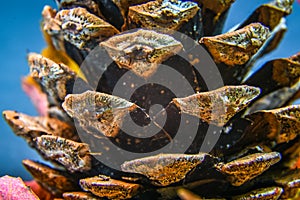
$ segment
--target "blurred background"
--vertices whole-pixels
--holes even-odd
[[[0,13],[2,24],[0,35],[1,40],[0,57],[1,62],[0,73],[0,111],[7,110],[16,110],[31,115],[38,115],[28,98],[21,89],[21,78],[27,74],[29,70],[26,59],[26,55],[30,52],[40,52],[45,46],[40,29],[41,12],[45,4],[56,7],[54,0],[46,0],[42,1],[32,0],[16,0],[12,1],[1,1],[1,7],[4,8]],[[22,165],[22,159],[28,159],[39,160],[41,159],[26,143],[22,138],[15,136],[3,119],[4,118],[0,118],[0,176],[6,175],[19,176],[26,180],[30,180],[31,176],[25,170]],[[262,65],[265,61],[282,57],[288,57],[300,51],[300,27],[299,23],[300,17],[300,4],[295,2],[294,5],[293,13],[287,17],[287,22],[288,30],[279,47],[273,52],[257,62],[257,66]],[[261,4],[268,2],[263,0],[256,0],[248,1],[236,0],[232,7],[223,31],[225,32],[238,23],[243,21],[249,15]]]

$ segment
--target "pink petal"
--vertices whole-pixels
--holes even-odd
[[[19,200],[39,200],[39,199],[33,192],[30,188],[25,185],[21,178],[17,178],[8,176],[7,175],[0,178],[0,199]]]

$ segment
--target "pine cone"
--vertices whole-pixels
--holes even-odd
[[[24,160],[23,164],[41,186],[57,198],[70,199],[242,199],[300,199],[299,145],[300,121],[300,105],[292,105],[299,98],[300,54],[269,61],[253,73],[256,60],[275,49],[286,31],[285,18],[292,10],[293,0],[276,0],[258,7],[249,18],[227,33],[222,33],[222,28],[231,5],[235,1],[205,0],[190,1],[172,0],[147,1],[143,0],[57,0],[58,10],[45,6],[43,12],[42,30],[48,45],[40,54],[30,53],[28,57],[30,72],[22,84],[42,115],[34,117],[14,111],[4,111],[3,116],[17,136],[21,136],[47,160],[53,163],[54,168],[32,160]]]

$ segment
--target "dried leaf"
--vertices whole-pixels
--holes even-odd
[[[200,39],[200,44],[204,44],[212,56],[216,63],[224,63],[229,66],[242,65],[246,64],[251,58],[259,49],[263,44],[269,36],[269,29],[259,23],[254,23],[236,31],[230,32],[224,34],[211,37],[204,37]]]
[[[0,199],[7,200],[20,200],[18,199],[27,200],[39,200],[39,199],[33,191],[25,185],[21,178],[17,178],[11,177],[6,175],[0,178]]]
[[[126,100],[121,98],[103,93],[88,91],[81,94],[72,94],[67,96],[64,103],[63,102],[63,107],[68,114],[72,117],[79,121],[80,126],[85,130],[91,134],[96,135],[95,130],[100,132],[104,135],[108,137],[114,137],[117,135],[122,124],[122,120],[127,113],[136,109],[137,105]],[[90,127],[94,128],[90,131],[89,129]]]
[[[122,171],[126,172],[137,173],[142,174],[149,178],[155,185],[162,186],[167,186],[173,183],[179,182],[185,178],[187,174],[193,170],[199,165],[210,158],[212,157],[208,154],[200,153],[195,155],[177,154],[161,154],[154,156],[147,157],[125,162],[121,166]]]
[[[251,200],[275,200],[279,199],[283,191],[284,190],[280,187],[266,187],[268,188],[257,189],[245,194],[233,197],[232,199],[235,200],[246,200],[244,199]]]
[[[205,92],[198,93],[187,97],[181,98],[174,98],[173,101],[178,108],[184,113],[198,117],[205,122],[215,124],[219,126],[223,126],[237,113],[242,110],[254,99],[259,95],[261,89],[251,86],[244,85],[240,86],[226,86],[213,91]]]
[[[132,33],[126,33],[121,35],[117,35],[100,44],[100,45],[104,47],[111,57],[121,68],[125,68],[131,70],[136,74],[142,77],[146,78],[150,76],[155,73],[157,68],[160,63],[166,60],[173,55],[179,52],[182,48],[182,44],[169,35],[158,33],[154,31],[142,29]]]
[[[71,140],[60,137],[54,136],[48,135],[50,136],[42,136],[36,138],[36,145],[39,150],[44,154],[47,159],[55,160],[61,164],[71,172],[79,171],[82,172],[87,171],[91,169],[91,157],[89,148],[88,144],[75,142]]]
[[[140,187],[140,185],[132,183],[127,183],[122,181],[111,179],[110,177],[100,176],[98,177],[94,177],[83,179],[80,180],[80,184],[81,186],[85,191],[89,191],[95,195],[101,197],[105,197],[109,199],[127,199],[133,197],[137,192]]]
[[[43,164],[38,163],[30,160],[23,160],[23,164],[25,168],[29,171],[34,178],[39,184],[53,195],[58,196],[67,191],[74,191],[78,190],[78,186],[76,182],[67,177],[60,171],[49,167]]]
[[[246,156],[235,160],[225,164],[219,163],[216,167],[219,171],[226,175],[228,180],[230,181],[233,186],[239,186],[252,179],[263,173],[265,171],[270,167],[280,161],[281,157],[280,153],[276,152],[272,152],[270,153],[257,153]]]

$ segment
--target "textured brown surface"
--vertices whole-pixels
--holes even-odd
[[[3,111],[3,116],[12,129],[15,133],[17,135],[24,137],[30,145],[36,146],[33,143],[35,138],[44,135],[48,135],[59,136],[72,139],[74,140],[78,140],[78,136],[74,133],[74,128],[68,124],[55,118],[45,117],[34,117],[14,111]]]
[[[293,0],[274,0],[269,3],[265,4],[264,4],[257,8],[249,17],[240,27],[242,27],[246,24],[252,23],[255,22],[259,22],[268,27],[272,30],[279,24],[282,18],[283,17],[291,13],[292,9]]]
[[[70,9],[76,7],[81,7],[85,8],[94,14],[95,14],[99,16],[103,17],[103,16],[97,4],[94,0],[56,0],[56,1],[58,5],[59,9]]]
[[[291,11],[292,0],[275,0],[256,9],[250,17],[229,32],[223,34],[222,28],[233,0],[200,0],[192,2],[173,0],[148,1],[144,0],[57,0],[58,11],[46,6],[43,11],[42,29],[47,45],[41,54],[29,54],[28,58],[31,71],[27,84],[27,93],[33,98],[45,117],[32,117],[6,110],[3,115],[16,134],[22,136],[48,160],[54,164],[53,168],[28,160],[23,161],[25,166],[39,183],[58,198],[73,199],[177,199],[268,199],[299,198],[300,139],[299,134],[299,106],[290,106],[299,96],[299,53],[292,57],[273,60],[264,65],[247,80],[246,76],[257,60],[277,47],[286,30],[285,18]],[[209,84],[215,82],[216,75],[207,64],[208,56],[196,47],[204,47],[210,53],[224,82],[214,86],[211,92]],[[175,78],[163,69],[162,64],[181,74]],[[122,94],[114,93],[121,79]],[[108,155],[116,150],[106,142],[112,143],[123,160],[115,154]],[[157,77],[168,85],[150,82]],[[171,149],[156,155],[163,146]],[[128,152],[139,154],[138,158],[128,156]],[[137,126],[129,131],[126,127],[131,126],[133,121]],[[183,90],[175,94],[171,87]],[[147,83],[139,88],[140,79]],[[140,28],[120,34],[130,28]],[[151,109],[156,104],[162,105],[157,109]],[[75,80],[81,84],[73,86]],[[177,137],[180,132],[185,138]],[[161,30],[156,27],[170,28]],[[190,85],[193,91],[189,92]]]
[[[152,27],[161,28],[165,28],[174,30],[178,30],[183,24],[187,22],[194,17],[199,9],[196,3],[191,2],[177,1],[164,1],[158,0],[160,1],[151,1],[147,3],[130,7],[129,9],[128,16],[130,20],[130,23],[136,24],[140,27],[144,27],[148,28]]]
[[[87,171],[91,169],[91,157],[89,148],[88,144],[75,142],[71,140],[60,137],[49,135],[51,136],[42,136],[35,139],[36,144],[36,148],[45,155],[46,158],[57,161],[58,162],[71,172],[77,171],[82,172]]]
[[[234,3],[234,0],[198,0],[196,1],[201,9],[201,13],[203,17],[203,24],[204,34],[205,36],[209,36],[219,34],[223,31],[222,30],[225,20],[226,20],[228,11],[232,3]]]
[[[258,141],[262,139],[266,142],[265,140],[274,141],[278,144],[282,143],[286,143],[290,141],[295,139],[299,134],[300,128],[300,105],[295,105],[293,106],[289,106],[277,109],[269,110],[264,110],[256,112],[245,117],[252,121],[252,125],[245,130],[245,134],[256,139]]]
[[[44,188],[53,194],[53,195],[58,196],[67,191],[73,191],[78,189],[78,186],[75,181],[74,181],[67,177],[61,172],[55,169],[53,169],[43,164],[38,163],[30,160],[23,160],[23,164],[25,168],[29,171],[36,181]]]
[[[40,83],[43,89],[47,94],[50,103],[54,103],[59,104],[64,98],[67,94],[68,90],[67,85],[75,79],[75,73],[70,70],[69,67],[63,64],[58,64],[47,58],[39,54],[33,53],[28,54],[28,60],[30,67],[30,76],[34,78],[38,83]]]
[[[283,190],[282,188],[278,187],[270,187],[266,188],[254,190],[248,193],[238,196],[233,197],[232,199],[235,200],[246,200],[244,199],[251,200],[275,200],[279,199],[281,194],[282,194]]]
[[[65,40],[76,46],[77,48],[82,49],[86,49],[84,48],[91,49],[96,47],[99,42],[120,32],[111,25],[100,18],[90,13],[84,8],[75,8],[70,10],[62,10],[58,12],[55,18],[59,23],[63,35]]]
[[[259,88],[244,85],[240,86],[226,86],[213,91],[198,93],[197,94],[182,98],[176,98],[172,100],[178,108],[183,112],[198,117],[205,122],[215,124],[221,126],[225,125],[232,117],[240,111],[244,109],[250,102],[258,96],[260,92]]]
[[[67,96],[63,104],[63,107],[68,114],[72,117],[78,120],[82,128],[88,131],[88,127],[92,127],[96,129],[92,131],[97,130],[107,137],[113,137],[117,135],[122,124],[122,120],[125,115],[137,108],[135,104],[118,97],[117,97],[103,93],[89,91],[86,92],[81,94],[72,94]],[[97,135],[96,131],[94,134]]]
[[[244,83],[247,84],[259,87],[263,90],[261,94],[263,96],[268,93],[272,92],[284,87],[291,87],[296,84],[299,80],[300,75],[300,71],[299,53],[288,58],[282,58],[273,60],[266,63],[255,73],[248,78]]]
[[[119,35],[112,37],[106,41],[102,42],[100,45],[104,47],[107,51],[112,59],[120,66],[118,67],[129,69],[139,76],[146,78],[150,76],[155,73],[157,68],[160,63],[166,60],[171,56],[179,52],[182,48],[181,43],[170,36],[165,34],[161,34],[157,32],[148,30],[138,30],[138,31],[130,33]]]
[[[269,29],[266,27],[258,23],[253,23],[241,29],[235,31],[212,37],[204,37],[200,39],[200,44],[204,44],[210,53],[216,63],[224,63],[229,66],[242,65],[248,62],[252,56],[256,53],[263,44],[269,35]]]
[[[258,153],[243,157],[230,162],[225,164],[221,164],[217,165],[218,170],[223,173],[227,175],[228,179],[231,183],[231,184],[235,186],[239,186],[252,179],[263,173],[265,171],[271,166],[275,164],[280,161],[281,157],[280,153],[274,152],[270,152],[272,153]]]
[[[83,189],[92,193],[100,197],[106,197],[109,199],[127,199],[133,197],[137,192],[140,186],[137,184],[132,183],[128,183],[121,181],[112,179],[108,177],[98,176],[100,177],[94,177],[83,179],[80,180],[80,184]]]
[[[300,173],[299,169],[297,169],[283,175],[283,176],[275,180],[275,182],[279,185],[284,188],[284,191],[282,195],[282,198],[287,198],[292,197],[296,198],[297,192],[299,192],[300,186]]]
[[[69,192],[63,193],[63,198],[66,200],[97,200],[102,199],[98,197],[91,194],[92,193],[87,192],[83,192],[79,191],[81,192]]]
[[[135,160],[125,162],[121,167],[123,171],[142,174],[148,177],[156,185],[162,186],[166,186],[180,181],[184,179],[187,174],[195,169],[199,165],[203,162],[210,157],[212,157],[207,154],[201,153],[199,155],[169,154],[160,154],[155,156],[147,157]]]

